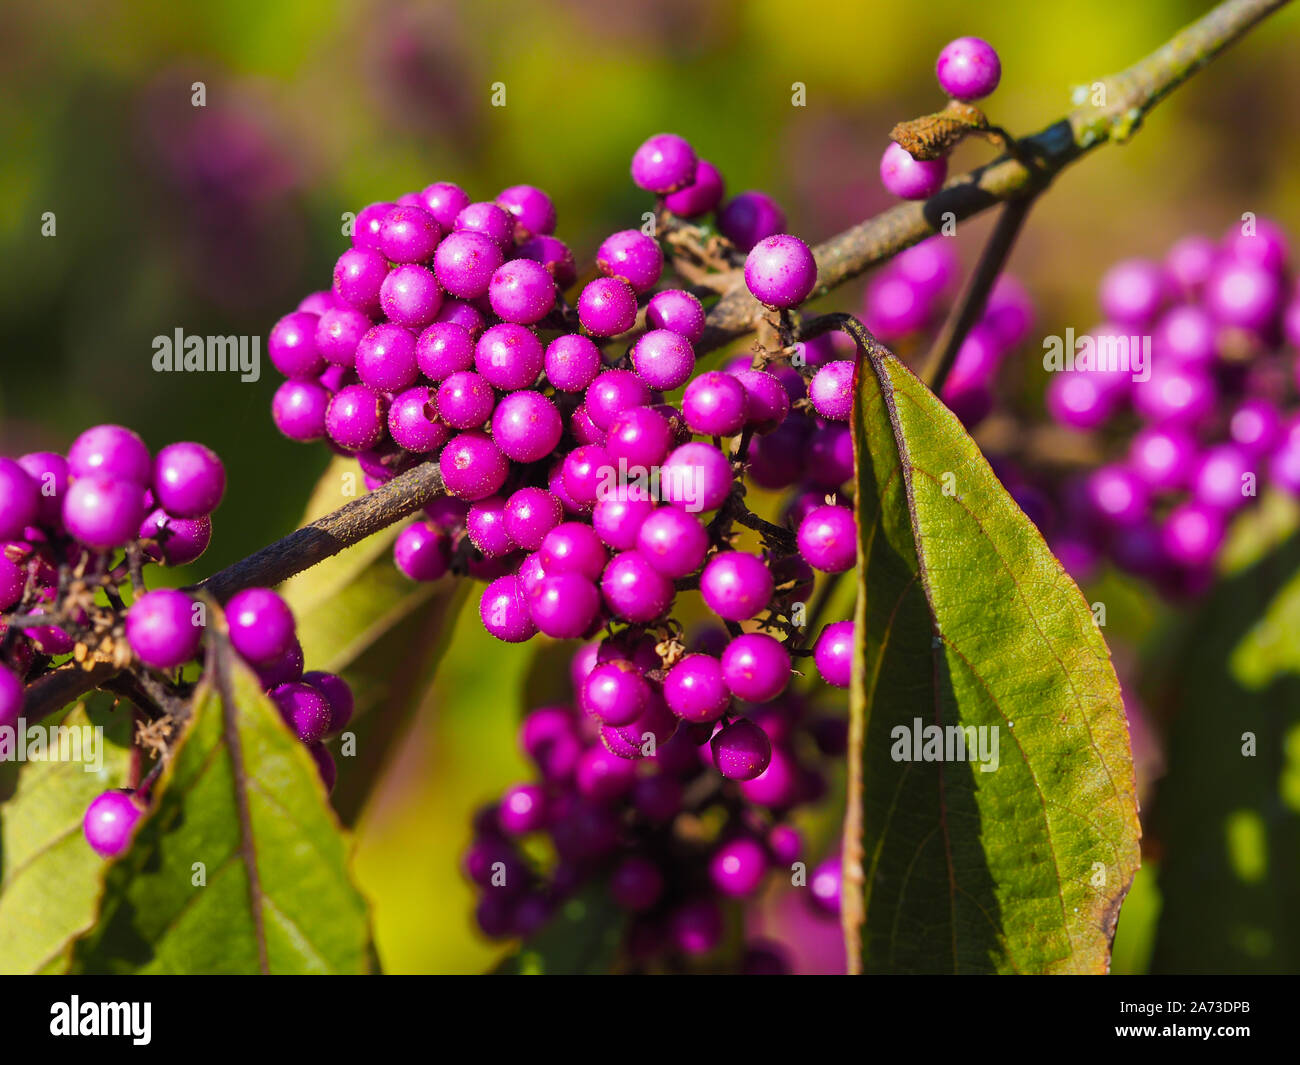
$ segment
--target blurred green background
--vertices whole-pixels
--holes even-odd
[[[174,439],[202,439],[225,457],[231,481],[212,547],[190,578],[212,571],[294,528],[328,457],[324,448],[293,445],[276,434],[267,411],[277,377],[268,365],[256,385],[210,375],[155,375],[151,339],[163,333],[262,335],[309,290],[328,286],[344,212],[445,178],[485,200],[510,183],[544,186],[559,205],[560,233],[584,260],[604,233],[636,223],[648,204],[627,177],[630,154],[647,134],[668,128],[686,136],[725,172],[730,191],[762,187],[786,206],[793,231],[814,242],[888,205],[875,170],[893,122],[940,106],[932,62],[943,43],[963,33],[984,36],[1000,49],[1005,75],[987,110],[1013,132],[1033,132],[1067,111],[1072,87],[1125,67],[1213,5],[1185,0],[1014,0],[976,5],[958,0],[803,3],[649,0],[470,3],[312,2],[203,4],[50,0],[0,9],[6,60],[0,68],[0,452],[65,447],[80,428],[105,419],[135,426],[154,448]],[[1131,145],[1105,148],[1065,174],[1035,211],[1011,263],[1038,300],[1041,331],[1093,322],[1097,279],[1112,260],[1128,254],[1158,255],[1184,231],[1219,233],[1246,210],[1273,217],[1300,234],[1300,138],[1289,135],[1300,84],[1296,10],[1283,11],[1161,105]],[[457,626],[441,673],[385,785],[359,822],[360,877],[375,906],[380,955],[389,971],[482,970],[498,952],[475,935],[457,864],[471,810],[524,772],[512,740],[529,652],[491,644],[471,613]],[[1129,972],[1146,966],[1157,899],[1145,870],[1122,926],[1115,967]],[[1116,589],[1110,623],[1136,646],[1160,619],[1146,601]],[[969,264],[990,221],[982,218],[957,237]],[[980,162],[987,147],[962,146],[954,167]],[[506,107],[489,106],[493,82],[505,83]],[[806,84],[806,107],[791,106],[792,83]],[[856,310],[861,283],[833,302]],[[56,237],[41,236],[43,213],[55,213]],[[205,84],[206,107],[191,106],[193,83]]]

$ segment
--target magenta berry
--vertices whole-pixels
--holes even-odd
[[[891,142],[883,154],[880,165],[881,181],[888,192],[903,199],[914,200],[928,199],[940,190],[947,176],[947,159],[917,160],[897,143]]]
[[[725,192],[725,184],[722,173],[711,163],[698,158],[693,180],[690,184],[664,197],[664,205],[667,210],[683,218],[694,218],[714,210],[721,201]]]
[[[425,209],[434,219],[443,231],[450,232],[459,213],[470,204],[470,197],[457,185],[447,182],[437,182],[426,187],[420,194],[420,199]]]
[[[667,289],[653,295],[646,306],[647,323],[654,330],[667,330],[677,334],[693,344],[702,337],[707,323],[703,306],[698,298],[688,292],[678,289]]]
[[[501,488],[508,473],[508,460],[485,433],[471,431],[462,433],[452,438],[444,448],[439,457],[440,468],[445,488],[450,494],[472,501],[491,495]]]
[[[140,661],[150,667],[163,670],[175,668],[194,658],[202,638],[203,627],[196,619],[195,601],[183,593],[169,589],[159,589],[142,595],[129,609],[126,620],[126,636],[132,650]]]
[[[115,790],[104,792],[92,801],[86,811],[83,822],[83,831],[88,844],[103,858],[114,858],[126,850],[142,812],[130,792]]]
[[[648,558],[638,550],[629,550],[616,555],[606,566],[601,581],[601,591],[605,602],[616,617],[633,623],[644,624],[655,620],[663,615],[671,605],[674,597],[674,587],[670,579],[653,566]]]
[[[809,396],[817,412],[823,417],[834,421],[847,422],[852,412],[853,393],[854,361],[840,360],[825,365],[818,370],[809,386]]]
[[[379,228],[379,249],[390,261],[400,264],[418,263],[428,260],[434,253],[442,236],[441,227],[433,216],[418,206],[396,206],[384,216]]]
[[[503,190],[496,198],[496,203],[514,215],[514,240],[525,241],[532,237],[553,234],[557,220],[557,213],[551,198],[542,190],[530,185],[514,185]]]
[[[747,718],[739,718],[718,731],[710,742],[714,762],[722,776],[732,780],[748,781],[756,778],[767,768],[772,756],[771,744],[764,730]]]
[[[936,63],[936,76],[943,91],[956,99],[968,102],[983,98],[997,89],[1001,74],[1000,60],[994,48],[985,41],[976,37],[962,37],[954,40],[942,49]]]
[[[451,436],[450,428],[437,417],[437,400],[435,391],[427,386],[419,385],[396,395],[388,411],[388,429],[393,441],[406,450],[417,453],[425,453],[438,450]]]
[[[745,423],[748,411],[747,396],[743,385],[733,375],[718,371],[710,371],[695,377],[685,389],[682,402],[682,413],[691,431],[706,435],[727,436],[738,432]]]
[[[515,223],[514,216],[499,204],[486,202],[468,204],[456,217],[454,228],[457,233],[476,233],[490,240],[504,251],[513,248]]]
[[[493,387],[506,391],[528,388],[536,381],[544,366],[544,348],[537,336],[529,329],[518,324],[502,323],[487,329],[479,338],[475,347],[475,368]]]
[[[451,541],[446,532],[427,522],[418,522],[402,530],[394,542],[394,561],[398,568],[409,578],[416,581],[434,581],[445,575],[450,568]]]
[[[761,302],[771,307],[788,308],[796,306],[809,297],[817,282],[817,267],[811,251],[803,241],[793,235],[778,235],[765,238],[755,245],[748,254],[744,270],[746,284],[751,293]]]
[[[752,190],[738,195],[723,205],[717,216],[718,229],[743,253],[747,253],[763,239],[786,232],[787,222],[785,213],[773,199],[764,193]]]
[[[92,549],[106,551],[121,547],[134,538],[145,515],[145,491],[139,483],[104,473],[96,473],[83,476],[74,481],[64,498],[62,514],[64,527],[75,538]],[[3,505],[4,486],[0,483],[0,510],[6,509]],[[23,477],[34,485],[23,471]],[[36,508],[32,500],[32,512]]]
[[[632,365],[638,376],[653,388],[664,391],[672,391],[688,381],[695,367],[695,355],[690,341],[679,333],[665,329],[654,329],[645,333],[638,339],[631,352]]]
[[[527,599],[518,577],[508,574],[489,583],[483,592],[480,602],[480,617],[485,628],[491,635],[505,642],[516,643],[530,639],[537,631],[528,609]]]
[[[342,254],[335,265],[333,277],[333,291],[343,304],[366,314],[375,314],[379,309],[380,293],[383,282],[388,273],[388,262],[379,251],[366,248],[350,248]]]
[[[178,517],[191,519],[205,517],[215,510],[224,495],[226,478],[223,463],[211,449],[196,443],[176,443],[167,446],[158,453],[154,466],[153,486],[156,498],[165,510]]]
[[[236,593],[226,605],[225,611],[230,641],[239,654],[252,663],[267,663],[283,655],[291,646],[295,638],[295,625],[292,613],[282,598],[272,590],[264,588],[252,588]]]
[[[423,265],[407,264],[393,268],[382,284],[380,294],[380,307],[390,322],[416,330],[422,329],[433,322],[442,305],[443,296],[432,271]]]
[[[826,683],[838,688],[847,688],[850,684],[853,655],[854,621],[842,621],[827,625],[818,639],[814,653],[814,662],[819,674]]]
[[[279,685],[268,693],[290,729],[299,740],[306,744],[312,744],[320,741],[329,729],[332,715],[330,705],[322,692],[312,685],[299,681]]]
[[[339,390],[330,400],[325,417],[325,428],[330,439],[344,450],[355,452],[373,447],[383,439],[386,425],[387,405],[383,398],[363,385],[349,385]]]
[[[492,420],[492,436],[497,445],[508,458],[520,462],[534,462],[544,458],[553,452],[558,444],[563,431],[561,416],[549,399],[534,391],[516,391],[504,397],[496,407]]]
[[[556,639],[572,639],[586,634],[600,611],[600,595],[593,581],[579,572],[556,572],[544,576],[528,593],[528,608],[533,622],[541,632]]]
[[[435,322],[423,331],[417,341],[416,356],[419,372],[432,382],[441,382],[453,373],[471,369],[474,363],[475,345],[469,331],[462,326],[453,322]]]
[[[325,361],[316,344],[316,334],[320,316],[306,312],[294,312],[282,318],[273,328],[267,340],[267,354],[275,368],[288,378],[310,378],[316,376],[324,369]]]
[[[853,568],[857,555],[857,527],[852,510],[846,507],[829,505],[814,509],[802,521],[798,530],[797,540],[800,552],[811,566],[824,572],[837,573]]]
[[[721,661],[724,678],[729,688],[737,697],[752,702],[766,702],[777,697],[786,687],[791,675],[791,659],[783,644],[767,634],[751,633],[734,638],[723,653]]]
[[[119,425],[100,425],[87,430],[78,436],[69,449],[67,459],[67,472],[72,477],[82,477],[96,473],[106,473],[147,487],[152,480],[153,464],[148,448],[137,434]],[[0,461],[0,469],[5,469],[12,460],[4,459]]]
[[[604,277],[594,280],[584,287],[578,301],[578,313],[581,324],[592,335],[601,337],[614,336],[632,329],[638,311],[636,295],[631,286],[619,278]]]
[[[487,292],[493,312],[506,322],[527,325],[541,321],[554,308],[556,292],[555,282],[544,266],[528,259],[521,258],[505,263],[494,272]]]
[[[689,186],[695,178],[697,159],[694,151],[687,141],[677,135],[664,133],[650,137],[637,150],[632,160],[631,171],[633,181],[640,187],[648,191],[663,194],[671,193]]]
[[[596,259],[597,266],[605,276],[622,279],[638,293],[650,290],[659,279],[664,267],[664,256],[657,242],[639,230],[623,230],[610,235],[598,248]]]
[[[501,247],[487,236],[473,231],[459,231],[450,234],[439,244],[434,256],[434,273],[441,288],[452,295],[464,299],[471,299],[487,294],[493,275],[504,261]]]
[[[25,528],[36,520],[40,507],[41,495],[39,483],[17,462],[8,458],[0,458],[0,539],[20,539]],[[66,511],[66,494],[63,506]]]
[[[700,582],[700,590],[706,604],[718,616],[728,620],[739,621],[753,618],[768,606],[773,592],[773,577],[761,558],[741,551],[729,551],[716,554],[704,568]]]

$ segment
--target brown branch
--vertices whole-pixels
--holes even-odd
[[[1033,195],[1007,202],[1001,210],[996,226],[960,299],[956,311],[948,317],[933,346],[925,378],[936,395],[941,391],[969,332],[983,313],[992,287],[1002,271],[1034,200]]]
[[[29,724],[34,723],[72,703],[99,687],[119,673],[121,669],[110,662],[100,660],[87,669],[78,664],[68,663],[41,676],[26,687],[22,716]]]
[[[351,546],[424,507],[442,491],[442,479],[437,462],[426,462],[394,478],[382,486],[217,573],[189,589],[193,592],[205,591],[222,603],[237,592],[248,587],[271,587]]]
[[[1065,167],[1105,143],[1126,141],[1158,102],[1266,16],[1285,5],[1289,0],[1227,0],[1129,69],[1101,80],[1105,100],[1101,106],[1083,105],[1035,135],[1018,141],[1020,159],[1010,154],[952,180],[928,201],[903,203],[841,233],[814,248],[819,281],[813,297],[823,295],[940,230],[947,215],[960,222],[1004,201],[1020,198],[1038,183],[1046,184]],[[710,351],[753,330],[762,318],[763,308],[746,290],[741,271],[732,271],[732,282],[725,295],[709,310],[707,331],[697,346],[698,351]]]

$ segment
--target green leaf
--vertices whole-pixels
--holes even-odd
[[[1300,964],[1300,790],[1300,658],[1295,651],[1300,622],[1300,536],[1222,582],[1190,620],[1149,681],[1168,703],[1154,707],[1168,719],[1165,775],[1157,784],[1151,825],[1162,854],[1158,879],[1162,903],[1151,966],[1151,972],[1246,973],[1294,973]]]
[[[1108,652],[1087,604],[1028,519],[1013,502],[959,422],[907,368],[875,342],[860,362],[854,421],[860,554],[856,657],[851,697],[850,794],[845,834],[845,900],[850,958],[861,948],[861,967],[867,972],[1104,972],[1118,910],[1139,861],[1135,783],[1122,700]],[[962,738],[984,739],[994,769],[950,749],[947,760],[911,760],[913,729],[975,727]]]
[[[57,741],[65,758],[24,761],[17,775],[17,792],[0,807],[0,972],[7,974],[63,971],[67,966],[74,938],[92,926],[98,911],[102,859],[89,847],[82,833],[83,814],[91,801],[104,791],[126,786],[130,769],[132,718],[130,708],[124,704],[114,711],[112,697],[98,694],[91,702],[77,705],[58,722],[59,732],[46,737],[48,752]],[[44,729],[52,720],[34,727]]]
[[[615,965],[626,919],[625,912],[614,902],[606,884],[602,880],[566,901],[548,923],[515,953],[504,959],[494,972],[504,975],[568,975],[609,974]]]
[[[154,800],[128,851],[108,867],[100,922],[75,948],[76,968],[88,972],[197,973],[361,973],[367,971],[369,934],[366,903],[349,878],[351,842],[336,820],[308,750],[294,738],[248,668],[231,651],[221,623],[209,625],[210,657],[186,728],[156,786]]]
[[[355,717],[348,730],[355,735],[355,755],[338,757],[339,778],[332,801],[346,824],[354,823],[429,688],[448,641],[455,618],[467,595],[469,582],[449,579],[432,583],[413,583],[396,569],[391,556],[392,546],[404,523],[398,523],[284,582],[280,590],[294,612],[307,668],[342,673],[352,687],[356,701]],[[318,484],[302,522],[307,523],[347,502],[341,488],[360,484],[360,472],[354,460],[334,459]]]

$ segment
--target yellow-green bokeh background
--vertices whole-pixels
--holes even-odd
[[[786,205],[793,232],[816,241],[888,204],[875,172],[891,124],[942,103],[932,75],[936,51],[952,36],[978,33],[999,47],[1005,75],[987,110],[1015,132],[1034,131],[1068,110],[1071,88],[1128,65],[1212,5],[1188,0],[1088,0],[743,2],[664,0],[438,3],[232,0],[194,4],[50,0],[0,9],[0,293],[0,451],[65,446],[84,425],[111,419],[138,427],[153,447],[177,438],[203,439],[226,457],[231,481],[212,549],[196,569],[207,572],[290,530],[327,458],[324,448],[295,446],[277,436],[268,416],[274,373],[251,385],[151,372],[152,337],[173,332],[262,334],[307,291],[327,285],[344,212],[446,178],[487,199],[507,183],[538,183],[558,202],[561,234],[584,258],[606,231],[636,223],[647,205],[626,174],[631,151],[649,132],[680,131],[725,172],[731,191],[760,186]],[[1037,297],[1044,331],[1092,324],[1097,277],[1118,256],[1157,253],[1189,229],[1218,234],[1245,211],[1271,215],[1300,233],[1300,140],[1289,134],[1300,89],[1296,11],[1286,11],[1162,104],[1132,143],[1099,151],[1064,176],[1036,210],[1011,264]],[[470,928],[471,897],[456,872],[469,810],[524,772],[512,739],[528,652],[492,644],[470,614],[460,622],[437,687],[360,831],[360,876],[375,905],[380,954],[389,971],[479,971],[495,954]],[[988,221],[978,221],[959,236],[968,263]],[[1117,967],[1141,968],[1140,940],[1117,952]],[[192,83],[205,83],[207,108],[190,107]],[[55,212],[57,237],[41,237],[42,213]],[[957,164],[978,162],[986,147],[962,147]],[[505,83],[506,107],[489,106],[494,82]],[[790,105],[795,82],[806,85],[806,107]],[[857,308],[860,284],[843,292],[843,306]]]

